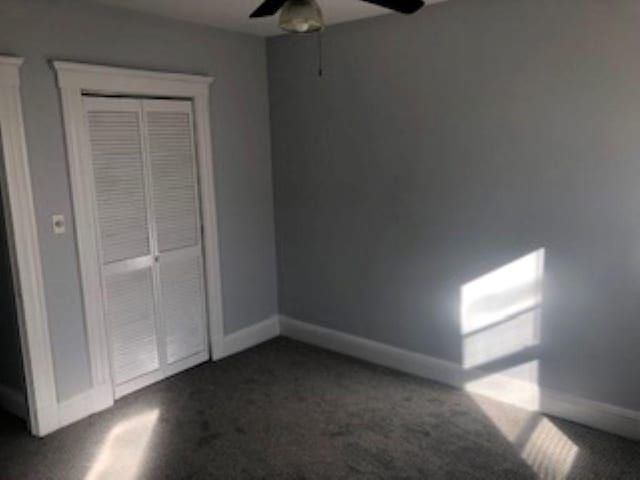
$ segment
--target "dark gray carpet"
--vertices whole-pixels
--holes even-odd
[[[640,479],[640,444],[563,421],[537,416],[496,402],[474,399],[466,393],[285,339],[278,339],[215,364],[208,363],[122,399],[114,408],[41,439],[30,438],[19,420],[0,414],[0,479],[200,479],[267,478],[290,479],[412,478],[427,479],[521,479],[538,478],[605,479]]]

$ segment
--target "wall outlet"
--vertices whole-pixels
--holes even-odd
[[[52,218],[53,233],[56,234],[64,234],[66,231],[66,227],[64,215],[59,214],[57,215],[53,215]]]

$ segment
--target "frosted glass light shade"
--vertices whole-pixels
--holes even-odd
[[[281,29],[290,33],[307,33],[316,32],[324,29],[324,23],[321,10],[315,0],[290,0],[282,7],[279,24]]]

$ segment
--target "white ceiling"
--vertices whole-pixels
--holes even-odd
[[[96,0],[100,3],[188,21],[206,24],[224,29],[242,32],[262,36],[270,36],[282,33],[277,26],[277,16],[264,19],[249,19],[249,15],[262,0],[112,0]],[[326,23],[330,25],[337,23],[385,14],[390,11],[359,0],[317,0],[322,9]]]

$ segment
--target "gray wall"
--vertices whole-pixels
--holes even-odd
[[[542,386],[640,411],[640,321],[640,64],[635,46],[640,45],[640,3],[636,0],[452,0],[426,9],[413,17],[389,16],[329,28],[325,36],[325,78],[316,78],[315,38],[279,37],[268,42],[280,309],[283,314],[455,362],[462,358],[459,322],[460,285],[538,248],[547,249],[541,343],[534,353],[538,359]]]
[[[15,295],[11,266],[11,260],[4,214],[4,200],[0,195],[0,385],[25,395],[26,391],[24,381],[19,332],[18,328]],[[4,163],[2,149],[0,146],[0,175],[4,176]],[[0,184],[0,188],[4,188],[4,179]]]
[[[90,378],[73,223],[69,222],[67,235],[54,236],[50,229],[50,215],[61,212],[73,220],[59,98],[54,74],[47,61],[54,59],[211,75],[216,77],[211,103],[216,191],[220,233],[225,331],[230,333],[264,319],[277,311],[269,130],[265,40],[97,5],[85,1],[3,0],[0,4],[0,52],[26,58],[21,74],[26,131],[42,254],[47,305],[51,329],[55,367],[60,399],[64,400],[89,388]]]

